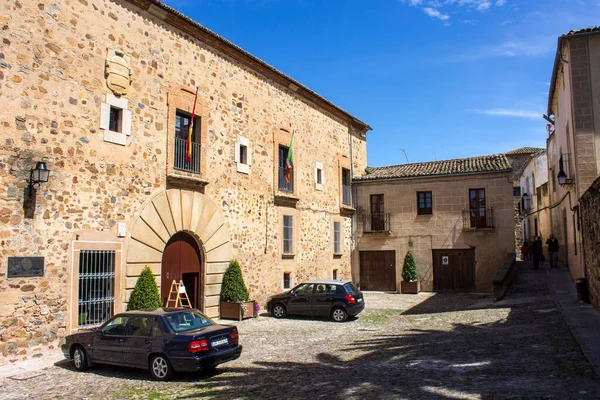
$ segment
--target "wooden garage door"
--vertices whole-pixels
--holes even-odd
[[[371,290],[396,291],[396,272],[395,251],[360,251],[360,286],[361,290]]]
[[[433,253],[434,291],[445,291],[468,292],[475,291],[475,250],[471,249],[461,250],[456,249],[452,250],[432,250]]]

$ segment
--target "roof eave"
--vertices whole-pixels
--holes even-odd
[[[561,58],[560,53],[562,50],[562,46],[563,38],[562,36],[558,38],[557,44],[557,48],[555,56],[551,78],[550,82],[550,86],[548,98],[547,113],[548,117],[549,116],[555,113],[552,108],[555,91],[556,85],[556,81]]]
[[[219,50],[224,54],[239,62],[252,70],[265,76],[285,87],[352,126],[360,132],[365,133],[373,128],[359,119],[297,81],[286,75],[267,63],[205,27],[171,7],[158,0],[126,0],[136,6],[148,12],[155,17],[179,29],[183,32],[194,37],[206,44]],[[155,6],[166,12],[165,14],[151,10],[151,6]]]
[[[396,177],[387,177],[383,178],[352,180],[353,183],[377,182],[379,181],[402,180],[422,179],[427,178],[435,178],[452,177],[469,175],[477,175],[499,173],[504,173],[511,172],[513,168],[509,168],[509,169],[490,171],[468,172],[464,173],[444,174],[420,175],[416,176]]]

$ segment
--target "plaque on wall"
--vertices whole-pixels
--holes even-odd
[[[8,257],[7,278],[24,277],[44,276],[44,257]]]

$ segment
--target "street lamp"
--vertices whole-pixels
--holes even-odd
[[[46,166],[45,162],[41,161],[37,162],[35,168],[30,170],[29,185],[29,197],[31,197],[34,185],[48,182],[50,171]]]

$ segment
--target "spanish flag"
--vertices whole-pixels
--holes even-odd
[[[290,183],[291,179],[291,173],[293,169],[294,161],[293,163],[294,151],[294,135],[295,133],[293,132],[289,149],[286,161],[286,173],[285,180],[286,178],[286,183]]]
[[[195,109],[198,91],[198,87],[197,86],[196,90],[194,102],[192,111],[191,120],[189,127],[188,136],[186,143],[186,161],[189,162],[191,161],[192,153],[192,146],[191,146],[193,135],[194,121],[195,113]]]

